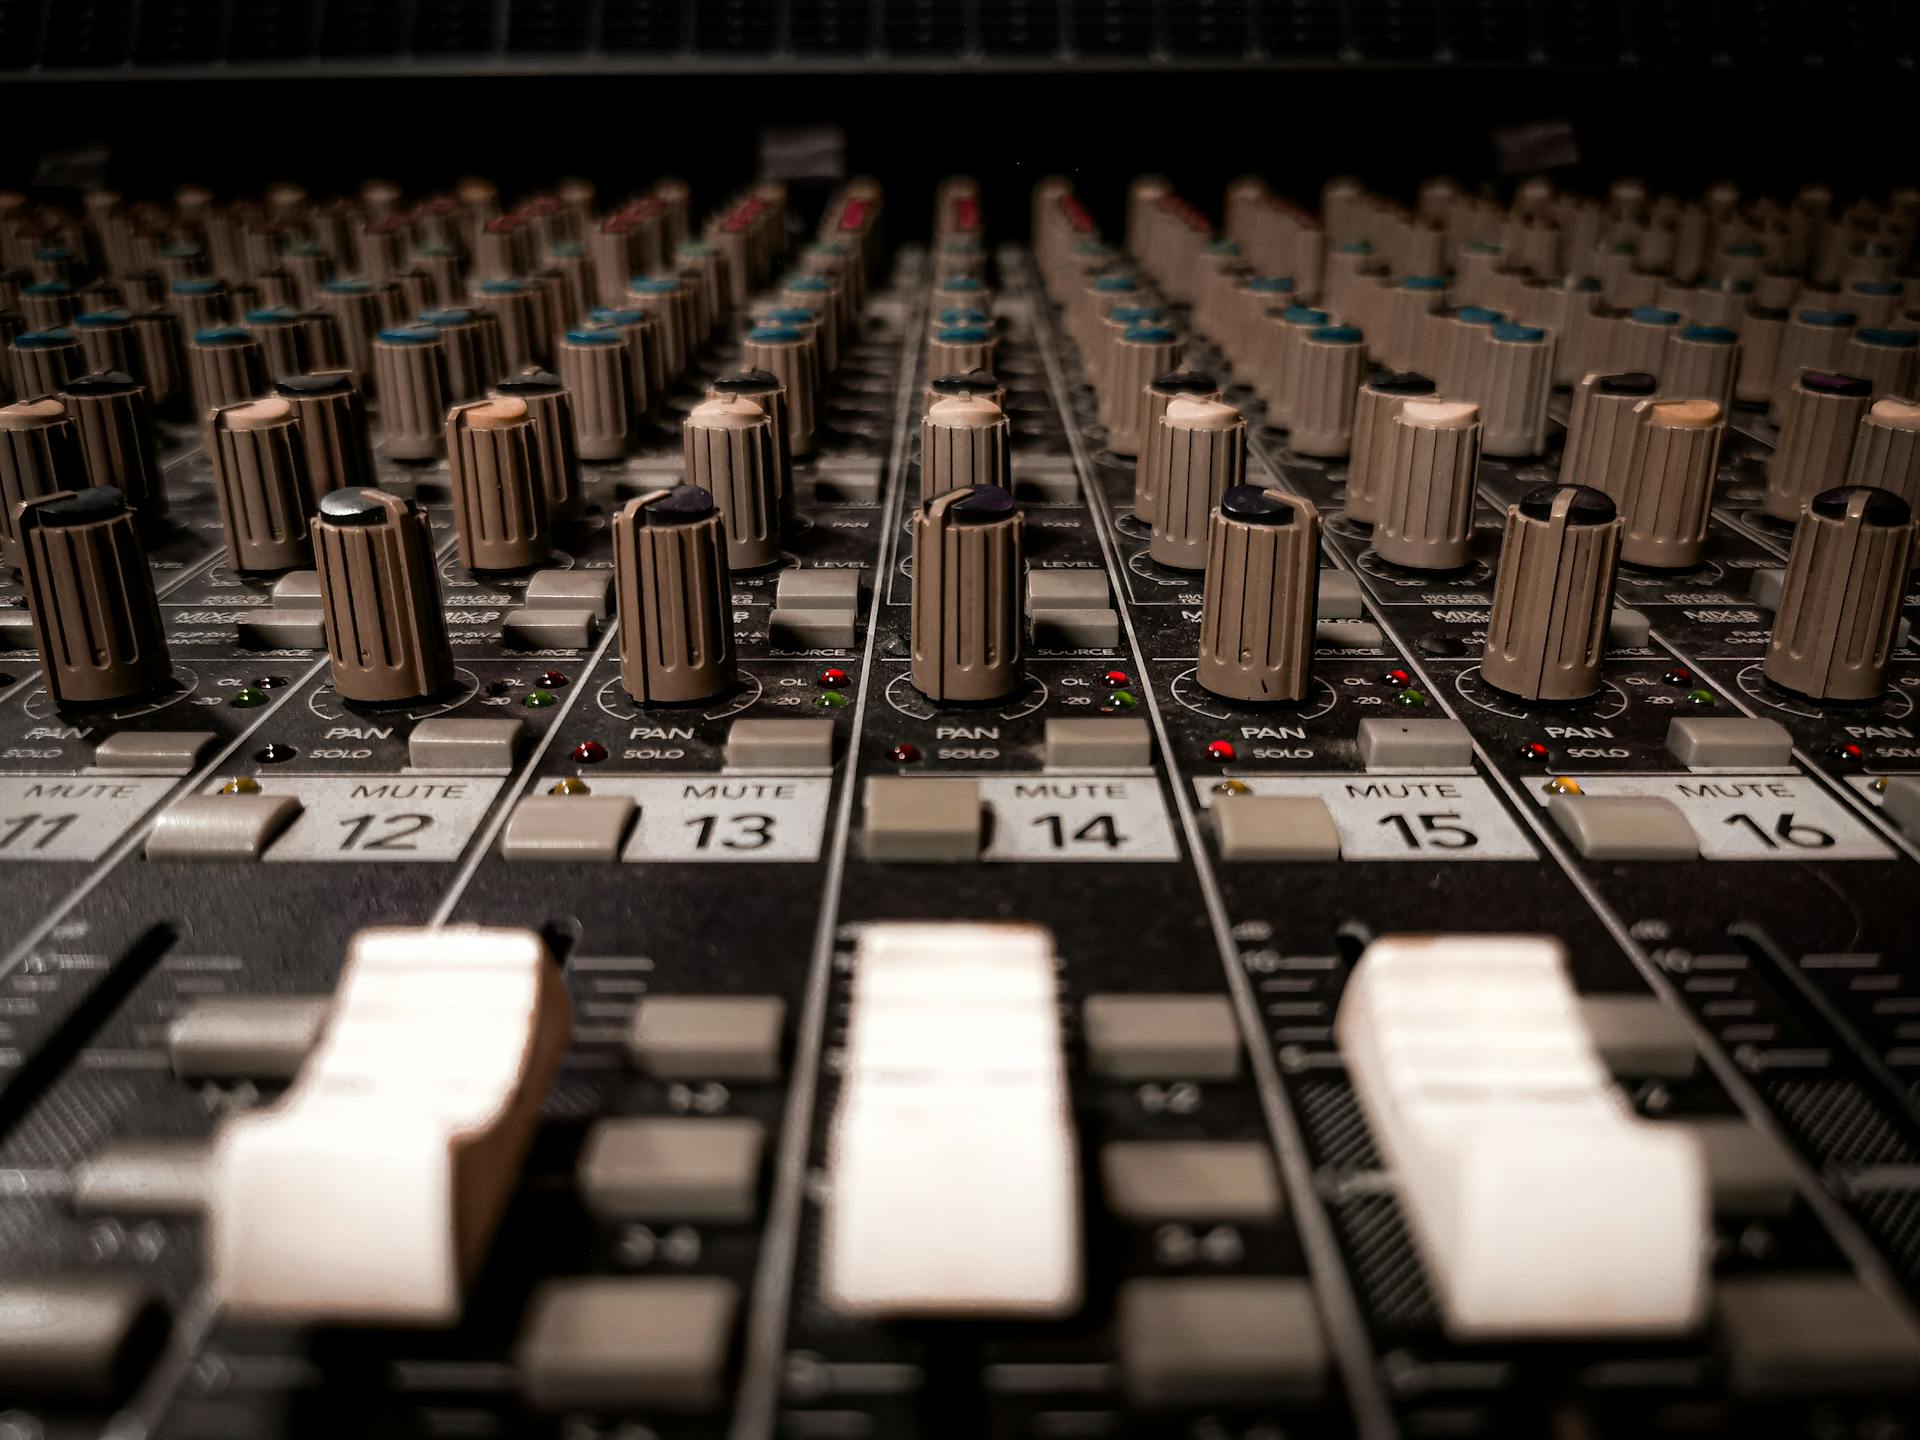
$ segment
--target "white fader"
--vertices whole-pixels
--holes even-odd
[[[1080,1304],[1082,1260],[1080,1203],[1051,934],[1038,926],[964,923],[894,923],[869,926],[861,934],[854,960],[851,1013],[841,1091],[832,1131],[824,1287],[829,1302],[843,1312],[879,1317],[1046,1317],[1072,1313]]]
[[[1540,936],[1412,935],[1384,937],[1368,945],[1340,1003],[1335,1031],[1373,1133],[1397,1181],[1399,1198],[1439,1299],[1448,1333],[1459,1340],[1684,1334],[1699,1324],[1707,1296],[1708,1196],[1701,1154],[1685,1131],[1642,1121],[1616,1095],[1583,1021],[1560,944]]]
[[[460,1315],[463,1288],[487,1252],[569,1037],[570,1009],[561,976],[539,937],[528,930],[470,927],[369,929],[354,936],[325,1029],[294,1084],[278,1103],[227,1122],[216,1141],[208,1232],[214,1295],[233,1313],[295,1322],[334,1321],[429,1325],[451,1323]]]

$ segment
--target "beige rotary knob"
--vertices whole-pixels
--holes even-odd
[[[1611,607],[1622,525],[1612,499],[1589,486],[1538,487],[1509,508],[1481,668],[1482,679],[1498,690],[1528,700],[1577,700],[1596,694],[1600,686],[1600,666]]]
[[[1911,329],[1865,328],[1853,333],[1844,350],[1840,370],[1870,380],[1876,396],[1912,397],[1916,392],[1916,373],[1920,366],[1920,334]]]
[[[939,401],[925,414],[921,429],[921,498],[929,499],[952,490],[986,485],[1012,491],[1009,470],[1010,423],[1002,408],[988,399],[953,398]]]
[[[1890,491],[1915,508],[1920,508],[1920,402],[1891,398],[1876,401],[1860,424],[1846,483],[1852,487],[1872,487]]]
[[[687,481],[712,495],[725,528],[728,569],[753,570],[777,563],[781,553],[781,514],[772,420],[755,401],[736,396],[720,396],[703,401],[690,412],[683,426],[683,460]]]
[[[1454,570],[1468,563],[1481,444],[1480,408],[1470,402],[1409,398],[1391,419],[1371,545],[1378,558],[1404,568],[1426,571]]]
[[[266,394],[269,382],[264,351],[259,341],[247,330],[221,327],[196,331],[187,349],[189,383],[196,417],[204,417],[209,411]]]
[[[970,370],[963,373],[943,375],[930,380],[923,393],[923,414],[941,401],[947,399],[971,399],[988,401],[1004,410],[1007,396],[1006,387],[992,372],[985,370]]]
[[[1134,516],[1150,526],[1159,483],[1166,466],[1164,443],[1168,433],[1159,425],[1171,401],[1181,397],[1213,401],[1220,400],[1220,388],[1213,376],[1196,371],[1167,371],[1154,377],[1144,391],[1135,485]]]
[[[685,370],[689,360],[689,332],[686,297],[678,279],[662,278],[633,278],[627,288],[626,303],[650,315],[654,322],[654,335],[660,346],[662,389],[671,386]]]
[[[134,515],[115,488],[104,486],[28,499],[16,517],[23,583],[47,693],[56,705],[110,703],[156,690],[170,679],[171,667],[158,602]]]
[[[183,331],[190,335],[205,330],[222,328],[228,325],[233,311],[233,302],[226,283],[219,278],[189,278],[173,282],[169,290],[169,304],[178,317]]]
[[[80,315],[74,323],[73,332],[82,349],[83,373],[118,371],[140,378],[132,345],[131,317],[126,310],[110,309]]]
[[[664,404],[669,382],[665,366],[661,324],[653,314],[639,309],[601,309],[592,312],[589,329],[611,327],[620,335],[627,350],[627,372],[630,388],[630,408],[637,431],[654,404]]]
[[[108,372],[71,378],[61,395],[76,429],[84,470],[90,485],[115,487],[147,526],[156,522],[168,511],[152,414],[144,387],[122,372]]]
[[[385,453],[396,459],[414,461],[438,459],[444,449],[443,418],[449,403],[446,352],[439,331],[427,325],[388,328],[380,332],[373,343],[376,386],[381,405],[381,437]]]
[[[1381,494],[1390,468],[1393,435],[1392,422],[1407,401],[1434,397],[1437,387],[1432,379],[1415,373],[1376,370],[1356,393],[1353,434],[1347,472],[1344,514],[1350,521],[1371,526],[1377,518]]]
[[[1849,339],[1857,319],[1851,311],[1807,308],[1795,312],[1782,334],[1769,391],[1770,415],[1780,421],[1799,375],[1806,371],[1835,371],[1841,366]]]
[[[1362,332],[1353,326],[1327,325],[1306,332],[1294,345],[1288,379],[1290,424],[1289,449],[1310,457],[1333,458],[1348,455],[1351,446],[1357,394],[1365,371],[1366,351]]]
[[[1681,569],[1699,564],[1704,549],[1718,457],[1725,429],[1720,405],[1707,399],[1641,401],[1620,491],[1608,493],[1615,500],[1623,525],[1619,558],[1626,563],[1654,569]]]
[[[1009,492],[997,486],[949,491],[924,501],[911,517],[912,559],[911,675],[914,686],[935,702],[990,701],[1009,695],[1019,686],[1023,646],[1020,594],[1024,578],[1023,521]]]
[[[452,407],[445,423],[454,519],[462,565],[474,571],[510,571],[542,563],[550,557],[553,549],[534,423],[523,400],[497,397]]]
[[[1210,692],[1246,702],[1297,701],[1307,696],[1314,643],[1318,578],[1319,514],[1309,501],[1245,484],[1228,489],[1210,520],[1197,679]]]
[[[40,397],[0,407],[0,564],[18,569],[21,565],[15,516],[23,503],[56,493],[86,488],[87,482],[79,448],[78,433],[60,399],[53,397]]]
[[[1101,420],[1108,428],[1108,448],[1116,455],[1135,459],[1143,453],[1142,417],[1147,408],[1147,390],[1157,376],[1174,371],[1180,353],[1176,331],[1161,324],[1144,324],[1127,327],[1115,340],[1109,362],[1110,381],[1100,394]]]
[[[131,316],[129,350],[135,373],[147,387],[150,399],[156,411],[168,415],[184,414],[189,403],[184,358],[177,321],[170,310],[154,307],[138,311]]]
[[[525,405],[532,423],[537,476],[544,494],[549,521],[554,524],[577,518],[585,507],[576,439],[577,424],[570,391],[558,377],[546,371],[531,371],[497,383],[492,397],[515,400]]]
[[[239,571],[275,571],[311,565],[310,519],[317,502],[308,478],[301,426],[288,399],[276,395],[215,410],[207,426],[214,486],[230,565]]]
[[[628,346],[617,327],[605,326],[570,329],[558,344],[559,377],[571,396],[578,454],[586,460],[617,460],[626,453],[634,424]]]
[[[1763,668],[1769,682],[1818,700],[1859,701],[1875,699],[1882,693],[1909,575],[1914,565],[1917,527],[1908,501],[1887,491],[1863,487],[1840,487],[1817,494],[1803,512],[1795,534]]]
[[[1740,356],[1739,335],[1734,329],[1712,324],[1689,324],[1677,330],[1669,339],[1662,375],[1662,390],[1675,398],[1704,398],[1714,400],[1724,413],[1730,410],[1734,399],[1734,383]]]
[[[337,490],[322,498],[310,529],[334,690],[345,700],[369,704],[403,704],[446,692],[455,681],[444,615],[441,609],[430,526],[426,515],[415,503],[377,489],[361,488]]]
[[[927,372],[936,375],[958,373],[974,369],[993,370],[997,352],[997,342],[993,330],[987,325],[959,324],[935,329],[928,343]]]
[[[545,364],[551,356],[545,321],[545,297],[541,290],[519,278],[501,278],[484,282],[474,297],[477,309],[490,317],[501,348],[500,371],[492,379],[516,373],[528,367]]]
[[[1574,388],[1560,470],[1560,483],[1568,485],[1585,485],[1618,495],[1631,457],[1635,429],[1639,423],[1641,403],[1656,396],[1658,385],[1655,377],[1642,371],[1613,374],[1592,374],[1583,378]]]
[[[790,513],[795,502],[790,435],[790,423],[786,388],[777,376],[767,370],[745,369],[727,373],[710,382],[706,393],[709,398],[729,396],[750,400],[766,413],[772,426],[772,444],[778,472],[777,483],[783,513]]]
[[[30,399],[60,392],[73,375],[85,373],[84,351],[72,332],[62,329],[47,331],[26,331],[13,335],[9,347],[14,392],[19,398]]]
[[[376,485],[377,477],[365,403],[350,371],[338,370],[283,377],[272,386],[272,394],[288,403],[304,453],[304,473],[314,504],[333,489]]]
[[[1807,502],[1846,475],[1860,426],[1872,400],[1872,384],[1865,379],[1821,371],[1805,371],[1799,375],[1784,400],[1779,430],[1762,503],[1763,512],[1779,520],[1796,521]]]
[[[1218,401],[1178,398],[1171,400],[1160,422],[1163,463],[1156,479],[1149,554],[1154,561],[1179,570],[1204,570],[1210,515],[1227,489],[1243,483],[1247,435],[1245,422],[1238,409]]]
[[[630,502],[614,519],[614,555],[622,687],[641,704],[694,702],[709,699],[732,687],[737,677],[725,532],[711,493],[685,485],[641,495]]]
[[[787,404],[787,433],[790,455],[800,459],[813,455],[816,447],[816,410],[820,386],[820,367],[817,343],[810,332],[779,326],[757,326],[749,331],[742,344],[742,366],[774,375],[786,392]]]

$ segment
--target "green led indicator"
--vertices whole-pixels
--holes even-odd
[[[847,698],[844,693],[836,690],[827,690],[816,697],[814,702],[817,708],[828,709],[836,709],[846,706]]]
[[[1392,703],[1398,707],[1415,709],[1424,708],[1427,703],[1427,698],[1422,691],[1410,687],[1398,691],[1392,698]]]
[[[542,689],[530,692],[523,701],[524,707],[538,709],[551,707],[557,703],[556,697],[549,691]]]
[[[266,690],[252,685],[236,690],[230,700],[231,705],[238,708],[253,708],[268,703],[269,696]]]
[[[1698,706],[1709,707],[1717,704],[1717,698],[1711,690],[1703,688],[1696,688],[1687,693],[1686,698],[1689,703]]]

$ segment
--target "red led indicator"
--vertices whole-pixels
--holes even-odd
[[[1693,678],[1691,672],[1683,667],[1674,667],[1664,673],[1663,678],[1666,683],[1677,685],[1686,685],[1691,684]]]
[[[917,762],[921,757],[921,753],[918,747],[910,743],[900,743],[891,750],[890,757],[894,762],[903,764]]]
[[[848,671],[838,668],[828,668],[819,675],[819,684],[831,688],[840,688],[846,686],[849,681]]]
[[[606,759],[608,752],[600,742],[589,740],[576,745],[570,754],[576,762],[591,764],[600,763]]]
[[[1130,678],[1125,671],[1116,669],[1105,672],[1104,679],[1108,685],[1124,686],[1130,683]]]
[[[1864,748],[1858,744],[1849,742],[1836,747],[1835,758],[1844,763],[1855,765],[1863,763],[1865,756]]]
[[[1545,744],[1538,742],[1532,742],[1523,746],[1521,750],[1521,758],[1526,761],[1539,762],[1545,762],[1549,757],[1550,753],[1548,748]]]
[[[557,688],[566,686],[571,678],[563,672],[554,671],[550,670],[541,674],[537,680],[540,685],[547,688]]]
[[[1236,757],[1236,750],[1231,742],[1224,740],[1216,740],[1209,743],[1207,750],[1208,757],[1217,762],[1224,763],[1233,761]]]
[[[1404,688],[1412,684],[1412,678],[1409,672],[1399,667],[1386,672],[1383,678],[1385,683],[1396,688]]]

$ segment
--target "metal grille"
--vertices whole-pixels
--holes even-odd
[[[1619,65],[1911,70],[1920,0],[0,0],[0,71],[62,73],[138,69],[186,74],[290,65],[553,68],[664,69],[690,60],[737,64],[918,69],[991,63],[1003,57],[1096,67],[1148,64],[1238,68],[1391,64],[1596,68]]]

